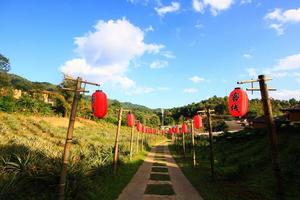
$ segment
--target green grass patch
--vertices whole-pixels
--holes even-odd
[[[176,146],[170,146],[171,152],[177,163],[185,175],[205,199],[210,200],[220,199],[231,200],[250,200],[254,199],[269,200],[276,199],[275,181],[273,174],[270,156],[270,148],[268,134],[263,130],[247,130],[236,133],[228,133],[214,138],[214,145],[216,182],[211,182],[209,148],[207,138],[199,136],[196,140],[196,160],[199,165],[195,167],[192,166],[192,152],[190,142],[186,146],[187,148],[185,156],[180,152]],[[300,162],[298,158],[300,157],[300,128],[296,126],[287,126],[278,129],[278,138],[279,144],[280,160],[284,181],[285,199],[289,200],[300,199]]]
[[[155,162],[154,164],[153,162],[153,166],[166,166],[166,163]]]
[[[164,167],[152,167],[152,172],[165,172],[163,173],[168,172],[168,168]]]
[[[145,189],[145,194],[160,195],[174,195],[175,193],[172,187],[172,185],[168,184],[148,184],[146,190]]]
[[[166,161],[166,159],[164,158],[154,158],[154,161]]]
[[[154,156],[154,159],[164,159],[166,157],[164,156]]]
[[[170,176],[167,174],[150,174],[150,180],[165,181],[170,181]]]

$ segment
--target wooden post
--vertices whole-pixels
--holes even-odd
[[[259,81],[261,96],[262,99],[265,118],[267,125],[269,136],[271,147],[271,153],[272,159],[273,171],[276,181],[278,199],[282,199],[283,197],[283,191],[282,176],[279,161],[279,156],[278,143],[276,131],[276,126],[273,117],[271,104],[268,93],[268,88],[265,82],[266,82],[266,78],[263,74],[258,76]]]
[[[139,139],[140,141],[139,136],[140,134],[138,130],[137,132],[137,136],[136,143],[136,151],[139,152],[139,141],[140,143]]]
[[[132,160],[133,148],[133,140],[134,126],[132,126],[131,131],[130,147],[130,160]]]
[[[182,138],[183,152],[185,156],[185,135],[184,137],[185,133],[182,133]]]
[[[64,148],[63,159],[62,171],[61,171],[59,187],[59,199],[62,200],[65,198],[65,190],[67,173],[67,169],[69,161],[71,145],[72,143],[73,133],[76,116],[77,107],[79,100],[80,96],[81,82],[81,78],[78,77],[76,83],[76,87],[74,91],[74,96],[70,115],[69,122],[66,139]]]
[[[195,168],[196,164],[196,156],[195,147],[195,143],[194,139],[195,133],[194,128],[193,121],[191,121],[191,125],[192,137],[191,135],[192,139],[192,144],[193,158],[193,165]]]
[[[142,139],[141,137],[141,149],[143,152],[144,148],[144,133],[142,131],[141,135]]]
[[[122,116],[123,109],[122,106],[119,110],[118,121],[118,125],[116,134],[115,139],[114,152],[114,156],[113,163],[114,173],[116,173],[117,168],[117,164],[119,155],[118,154],[118,147],[119,143],[118,145],[120,130],[121,126]]]
[[[213,145],[213,141],[212,130],[211,117],[210,110],[208,107],[206,110],[206,113],[208,121],[209,138],[210,146],[210,154],[211,170],[211,176],[213,181],[215,180],[214,165],[214,160]]]

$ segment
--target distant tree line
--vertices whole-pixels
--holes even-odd
[[[70,111],[73,98],[73,92],[63,90],[63,88],[75,88],[75,82],[64,80],[58,86],[45,82],[32,82],[19,76],[13,74],[9,74],[10,66],[9,59],[0,54],[0,88],[2,91],[0,98],[0,110],[7,112],[17,112],[15,111],[48,114],[55,114],[63,116],[68,116]],[[216,121],[216,127],[224,128],[224,120],[228,120],[232,119],[229,115],[227,107],[228,101],[228,97],[220,97],[214,96],[209,99],[179,107],[164,110],[164,125],[174,125],[193,118],[197,111],[207,108],[214,109],[215,113],[218,117]],[[161,113],[160,109],[151,109],[144,106],[134,104],[126,102],[122,103],[116,100],[109,100],[109,108],[107,116],[105,120],[112,123],[117,123],[118,108],[122,107],[131,110],[135,115],[137,120],[146,125],[152,127],[156,127],[162,124],[161,121]],[[92,113],[90,102],[91,102],[91,97],[87,95],[82,95],[78,108],[78,116],[86,118],[94,119]],[[272,100],[272,106],[274,115],[279,116],[283,114],[280,109],[294,106],[300,103],[300,102],[294,99],[287,100]],[[255,118],[263,115],[262,102],[258,99],[251,99],[249,103],[249,111],[245,117],[248,118]],[[51,97],[55,104],[52,106],[44,102],[41,97],[31,98],[30,93],[33,91],[52,91]],[[13,89],[17,89],[28,92],[19,99],[14,99],[12,91]],[[122,124],[126,124],[126,117],[123,118]],[[5,89],[7,94],[3,96],[3,89]]]

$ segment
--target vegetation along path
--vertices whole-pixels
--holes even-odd
[[[118,199],[121,200],[131,199],[132,200],[138,200],[142,199],[147,200],[160,200],[164,199],[177,200],[186,200],[190,199],[197,200],[202,200],[202,198],[195,188],[193,187],[183,174],[174,160],[169,151],[167,143],[157,146],[153,147],[151,151],[148,155],[143,164],[139,169],[130,182],[124,189],[120,195]]]

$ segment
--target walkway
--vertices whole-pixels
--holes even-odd
[[[142,165],[134,176],[131,181],[124,189],[120,195],[118,199],[121,200],[192,200],[202,200],[202,198],[194,187],[190,183],[186,178],[172,157],[169,151],[167,144],[164,144],[159,146],[153,147]]]

